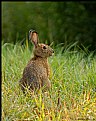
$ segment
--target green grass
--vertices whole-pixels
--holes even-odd
[[[2,45],[2,121],[23,120],[25,119],[35,121],[63,121],[90,120],[95,120],[96,118],[96,56],[93,57],[93,53],[88,53],[88,51],[84,52],[83,50],[77,51],[78,50],[70,51],[68,50],[70,49],[65,49],[64,53],[62,53],[62,48],[59,47],[55,48],[55,54],[54,56],[49,58],[49,62],[52,70],[50,78],[52,84],[52,88],[49,93],[44,94],[40,92],[39,91],[38,95],[34,94],[30,97],[30,93],[26,96],[24,96],[19,86],[19,80],[22,76],[22,73],[25,66],[32,56],[32,50],[33,49],[29,50],[28,45],[24,47],[22,47],[18,44],[14,45],[6,43]]]

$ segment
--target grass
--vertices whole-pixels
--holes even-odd
[[[78,50],[71,51],[67,48],[62,54],[62,48],[59,47],[55,48],[55,54],[54,56],[49,58],[49,62],[51,66],[52,71],[51,72],[50,78],[52,85],[52,89],[48,92],[45,94],[41,93],[41,89],[38,95],[34,94],[30,97],[30,93],[26,96],[24,96],[21,90],[20,90],[18,81],[22,77],[22,73],[25,66],[32,56],[32,48],[31,50],[27,47],[29,46],[22,47],[18,44],[14,45],[6,43],[2,45],[2,121],[22,120],[43,121],[66,121],[87,120],[95,120],[96,118],[96,56],[93,57],[93,53],[88,53],[88,51],[84,52],[83,50],[77,51]]]

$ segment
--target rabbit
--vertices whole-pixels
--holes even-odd
[[[25,89],[26,87],[30,90],[32,91],[37,90],[39,90],[41,88],[44,90],[42,91],[50,90],[51,86],[51,83],[49,79],[50,72],[50,68],[48,62],[48,57],[52,56],[54,54],[54,50],[49,46],[47,44],[39,43],[38,33],[34,30],[30,30],[29,33],[29,40],[31,40],[31,41],[34,45],[33,56],[34,54],[33,58],[31,58],[27,65],[24,69],[22,77],[19,82],[19,84],[23,92],[24,93],[25,93]]]

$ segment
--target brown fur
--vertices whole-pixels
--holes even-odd
[[[25,68],[24,67],[23,75],[20,81],[19,82],[20,86],[23,91],[24,92],[25,92],[25,88],[28,87],[30,91],[31,90],[37,90],[41,88],[41,87],[45,87],[44,88],[43,90],[47,90],[51,88],[51,83],[49,79],[50,72],[50,68],[48,62],[48,57],[52,55],[54,53],[53,49],[49,46],[45,44],[38,44],[38,40],[36,38],[37,36],[34,35],[35,36],[32,41],[33,42],[35,47],[33,53],[34,51],[34,57],[30,60]],[[35,34],[31,32],[31,37],[32,35],[33,34]],[[45,49],[44,47],[45,45]],[[35,41],[34,39],[35,38]]]

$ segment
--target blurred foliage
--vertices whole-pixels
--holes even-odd
[[[28,31],[31,29],[35,29],[37,30],[39,34],[39,38],[41,42],[45,42],[49,43],[54,42],[54,44],[64,43],[65,48],[68,44],[72,44],[77,41],[79,46],[82,45],[86,47],[89,47],[90,50],[95,50],[96,46],[96,2],[70,2],[50,2],[46,1],[48,2],[2,2],[2,38],[4,42],[16,43],[17,41],[22,43],[25,42],[26,38],[28,35]]]

